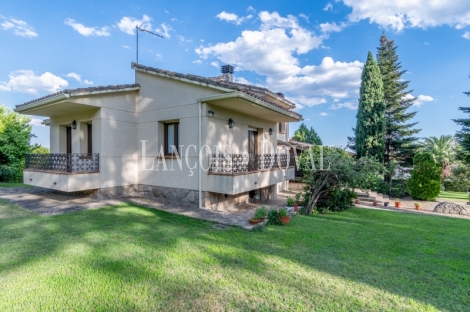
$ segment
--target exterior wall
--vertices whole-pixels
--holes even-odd
[[[36,186],[43,187],[65,192],[73,192],[100,188],[100,182],[99,177],[100,173],[61,174],[55,173],[24,170],[23,175],[24,183]]]
[[[203,207],[214,210],[223,211],[229,210],[234,207],[245,204],[249,202],[249,193],[247,192],[242,193],[234,195],[230,195],[211,192],[204,192],[202,200],[203,200]],[[265,202],[271,199],[277,198],[277,190],[275,185],[271,185],[257,190],[257,192],[260,196],[260,202]]]

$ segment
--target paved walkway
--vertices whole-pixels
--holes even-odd
[[[73,195],[54,191],[42,188],[0,188],[0,198],[7,200],[28,210],[43,215],[55,215],[79,210],[97,208],[105,206],[122,204],[124,202],[128,202],[177,214],[214,222],[222,224],[239,226],[251,230],[254,226],[248,223],[248,218],[252,217],[255,209],[264,205],[268,208],[275,207],[285,207],[286,196],[292,196],[296,193],[288,192],[279,194],[277,199],[273,199],[265,203],[247,204],[237,207],[226,212],[198,208],[190,205],[158,202],[154,200],[137,197],[132,197],[110,200],[98,200],[85,196]]]

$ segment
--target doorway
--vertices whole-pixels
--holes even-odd
[[[72,131],[71,127],[67,126],[66,129],[66,152],[67,154],[71,154],[72,150]]]
[[[257,154],[258,150],[257,145],[257,139],[258,131],[255,129],[250,128],[248,131],[248,154],[250,155]]]

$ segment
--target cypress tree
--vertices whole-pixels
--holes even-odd
[[[413,162],[414,166],[408,186],[410,190],[411,195],[414,199],[425,200],[434,200],[439,195],[441,186],[441,165],[435,162],[435,161],[431,153],[425,152],[419,152],[414,157]]]
[[[412,136],[418,133],[421,129],[413,129],[417,122],[411,123],[406,123],[415,116],[416,112],[406,112],[412,106],[415,99],[411,94],[412,90],[408,91],[409,81],[405,81],[402,77],[407,71],[401,69],[402,67],[398,59],[397,48],[394,43],[394,41],[389,39],[383,34],[380,39],[380,47],[378,48],[377,61],[382,77],[384,89],[384,99],[386,108],[385,113],[385,120],[386,124],[385,131],[385,139],[384,162],[387,164],[394,160],[403,165],[411,165],[412,160],[417,148],[417,138]],[[386,181],[390,178],[386,176]]]
[[[385,109],[382,78],[378,67],[371,52],[369,52],[365,65],[362,72],[359,102],[355,132],[355,137],[354,141],[357,159],[363,156],[371,156],[375,157],[381,162],[383,162],[384,151],[385,119],[384,120]]]

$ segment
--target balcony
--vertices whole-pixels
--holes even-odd
[[[204,182],[204,190],[216,193],[234,195],[262,188],[293,179],[295,176],[294,159],[292,155],[288,154],[256,154],[252,155],[234,154],[225,155],[219,154],[212,154],[209,158],[209,169]]]
[[[96,189],[100,188],[99,157],[98,153],[89,154],[69,153],[58,153],[54,154],[27,154],[25,157],[25,169],[23,173],[23,177],[24,183],[36,186],[67,192],[75,192]]]
[[[88,173],[99,172],[99,153],[94,153],[90,154],[84,153],[56,153],[52,154],[27,154],[25,157],[25,170],[40,171],[63,173]]]
[[[295,163],[293,155],[289,154],[216,154],[212,154],[210,157],[210,161],[209,174],[218,174],[233,175],[250,173],[260,171],[281,169],[285,170],[294,165]]]

